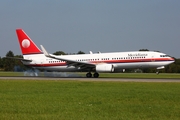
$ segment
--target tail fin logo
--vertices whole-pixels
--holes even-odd
[[[41,50],[36,46],[36,45],[25,32],[21,29],[16,29],[16,33],[17,33],[18,40],[22,54],[24,55],[27,54],[25,55],[30,54],[42,54]]]
[[[24,39],[22,42],[22,47],[24,48],[28,48],[30,45],[30,41],[28,39]]]

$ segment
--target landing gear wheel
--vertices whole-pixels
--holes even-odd
[[[93,75],[94,78],[98,78],[99,76],[99,75],[96,71]]]
[[[92,76],[92,74],[90,72],[86,74],[86,76],[87,78],[91,78]]]

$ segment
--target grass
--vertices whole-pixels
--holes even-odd
[[[102,73],[101,72],[100,77],[105,78],[154,78],[152,79],[156,78],[159,79],[157,78],[162,79],[180,79],[180,74],[172,73],[161,73],[157,75],[154,73]]]
[[[0,76],[23,76],[23,73],[21,72],[0,72]]]
[[[141,119],[152,120],[161,120],[159,119],[167,120],[171,119],[175,120],[180,118],[180,83],[149,83],[127,82],[111,82],[71,81],[42,81],[12,80],[0,80],[0,119],[4,119],[8,120],[13,119],[17,120],[26,119],[47,120],[51,119],[66,120],[72,120],[76,119],[81,120],[85,119],[88,120],[110,120],[108,119],[117,120],[123,120],[132,119],[137,120]]]

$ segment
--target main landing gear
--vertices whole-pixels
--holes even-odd
[[[93,75],[94,78],[98,78],[99,77],[99,73],[95,72]],[[91,72],[88,72],[86,75],[87,78],[91,78],[92,76]]]

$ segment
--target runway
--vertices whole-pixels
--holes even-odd
[[[111,82],[109,81],[122,82],[180,82],[180,79],[138,79],[122,78],[84,78],[80,77],[75,78],[61,77],[62,78],[56,77],[9,77],[5,76],[7,77],[0,77],[0,80],[48,80],[63,81],[67,81],[65,80],[70,81],[106,81]]]

